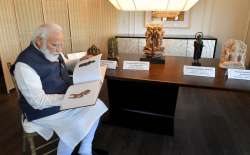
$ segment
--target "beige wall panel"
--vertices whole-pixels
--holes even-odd
[[[9,71],[6,64],[9,62],[13,63],[15,61],[17,54],[21,51],[20,47],[16,22],[13,1],[11,0],[1,0],[0,3],[0,35],[0,52],[1,60],[4,76],[6,86],[8,93],[10,89],[14,88],[14,86],[11,80],[10,76]]]
[[[247,68],[248,67],[250,67],[250,22],[249,20],[249,24],[248,31],[246,40],[247,48],[246,61]]]
[[[100,15],[100,11],[101,12],[100,8],[101,8],[97,0],[88,0],[88,11],[89,21],[91,24],[89,28],[89,33],[90,31],[89,38],[89,45],[95,44],[96,45],[103,51],[103,47],[102,49],[100,42],[100,38],[97,38],[97,35],[101,33],[100,32],[101,25],[97,23],[99,22],[102,23],[103,18],[105,18],[106,17],[100,18],[101,13]],[[97,9],[92,9],[95,8]]]
[[[29,45],[32,35],[33,31],[40,25],[44,23],[43,15],[42,6],[41,0],[14,0],[16,16],[17,18],[17,22],[19,30],[20,35],[21,45],[22,49],[24,49]]]
[[[90,41],[90,45],[95,44],[101,49],[101,50],[105,57],[107,53],[107,42],[108,38],[114,36],[117,32],[117,20],[118,12],[108,1],[104,0],[87,0],[88,4],[89,16],[90,21],[88,22],[91,24],[89,29],[90,33],[90,38],[89,36]]]
[[[14,61],[18,53],[29,45],[34,30],[40,25],[46,22],[50,22],[57,23],[64,28],[65,40],[65,52],[74,52],[87,50],[92,44],[96,44],[101,50],[105,57],[107,53],[107,41],[109,37],[114,36],[117,32],[117,25],[118,11],[106,0],[0,0],[0,18],[1,16],[0,25],[1,38],[0,47],[1,56],[3,64],[4,64],[8,61]],[[3,65],[5,79],[7,87],[9,88],[13,87],[10,77],[5,66]]]
[[[68,7],[67,0],[42,0],[44,16],[45,23],[56,23],[62,26],[64,34],[64,52],[66,53],[70,53],[71,51],[71,40],[70,29],[68,11]]]
[[[72,48],[72,52],[85,51],[88,49],[89,45],[89,28],[91,25],[89,22],[88,10],[87,5],[87,1],[85,0],[70,0],[68,1],[69,11],[69,15],[71,30]]]

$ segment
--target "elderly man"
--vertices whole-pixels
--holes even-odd
[[[66,91],[68,87],[72,82],[67,73],[67,67],[72,68],[77,61],[68,61],[62,56],[63,44],[63,37],[62,28],[56,24],[43,24],[34,33],[31,43],[25,50],[20,53],[14,65],[14,75],[21,95],[20,100],[20,105],[26,120],[31,121],[34,125],[34,130],[44,138],[48,140],[52,137],[54,130],[60,139],[58,146],[57,153],[59,155],[70,155],[73,151],[76,145],[81,142],[79,152],[82,155],[92,155],[92,143],[96,129],[98,125],[99,119],[107,110],[107,108],[99,99],[94,106],[84,107],[70,110],[60,111],[59,107]]]

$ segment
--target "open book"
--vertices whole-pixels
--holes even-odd
[[[73,74],[73,82],[74,84],[69,87],[65,95],[61,105],[60,110],[63,110],[87,106],[95,105],[97,99],[103,82],[107,66],[101,66],[100,63],[101,58],[101,54],[99,54],[99,55],[88,58],[77,63],[74,69]]]

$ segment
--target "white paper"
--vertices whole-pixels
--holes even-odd
[[[108,65],[101,65],[101,82],[103,82],[105,77],[107,66]]]
[[[82,58],[83,56],[87,55],[87,52],[79,52],[77,53],[68,53],[67,56],[69,60],[73,60]]]
[[[147,61],[124,61],[123,64],[123,69],[136,70],[149,70],[149,64],[151,64]]]
[[[231,79],[235,79],[246,80],[250,80],[250,70],[236,69],[228,69],[228,78]]]
[[[101,54],[99,54],[99,55],[91,57],[91,58],[83,60],[77,63],[77,64],[74,69],[73,74],[73,83],[76,84],[77,84],[89,81],[101,80],[102,76],[101,77],[100,66]]]
[[[215,68],[213,67],[208,67],[194,66],[190,66],[184,65],[184,70],[183,68],[184,75],[200,76],[205,77],[215,77]]]
[[[80,84],[73,85],[69,87],[64,97],[62,104],[60,108],[61,110],[74,108],[79,107],[94,105],[99,94],[99,89],[96,89],[100,87],[100,81],[91,81],[93,82],[89,82]],[[72,94],[78,94],[85,91],[88,91],[89,89],[89,93],[78,98],[72,98]]]
[[[85,60],[78,62],[74,69],[73,76],[74,84],[72,85],[68,88],[61,105],[60,109],[62,110],[79,107],[86,106],[94,105],[98,96],[104,79],[107,66],[107,65],[100,66],[101,53],[100,55],[94,56]]]
[[[116,69],[117,65],[117,61],[107,60],[101,60],[101,65],[107,65],[107,68],[112,69]]]

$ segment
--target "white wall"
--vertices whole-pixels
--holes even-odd
[[[230,38],[233,38],[245,41],[244,40],[247,33],[248,27],[248,20],[250,8],[250,1],[248,0],[215,0],[215,1],[211,18],[211,23],[209,33],[211,35],[218,37],[219,41],[218,48],[221,49],[221,46],[223,42]]]
[[[180,29],[169,28],[165,30],[166,35],[170,34],[185,35],[192,35],[201,30],[205,35],[211,35],[218,38],[218,42],[217,46],[216,57],[219,57],[222,44],[229,38],[233,38],[237,39],[244,40],[247,33],[248,20],[250,8],[250,0],[200,0],[190,11],[190,24],[189,28]],[[120,11],[118,17],[118,34],[145,34],[145,12],[124,12]]]

